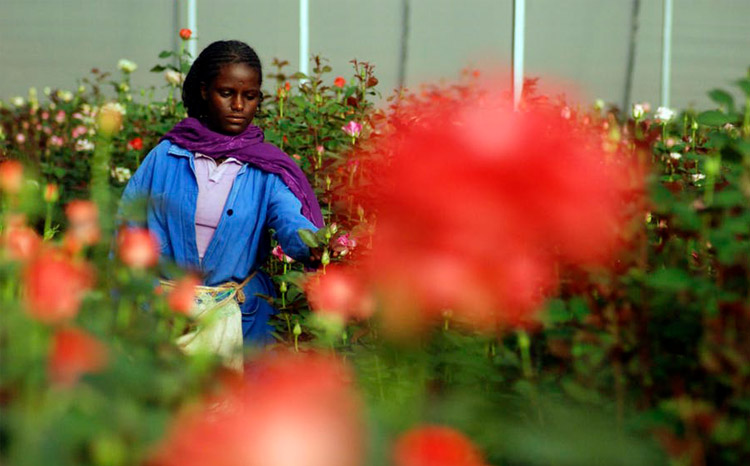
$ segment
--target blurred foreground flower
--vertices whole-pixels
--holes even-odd
[[[153,266],[158,262],[160,250],[158,240],[149,230],[141,228],[123,228],[118,235],[118,250],[120,259],[128,266],[134,268],[147,268]]]
[[[83,374],[101,371],[107,364],[108,356],[106,346],[83,330],[72,328],[64,328],[57,331],[54,335],[48,362],[48,371],[49,377],[53,383],[64,386],[73,385]]]
[[[46,250],[26,265],[23,274],[24,297],[27,310],[31,317],[45,323],[55,323],[73,318],[78,312],[82,300],[85,294],[93,285],[93,272],[86,263],[70,259],[59,252],[54,250]]]
[[[0,244],[2,244],[4,255],[13,260],[24,262],[29,260],[35,256],[39,249],[42,243],[41,237],[31,228],[23,224],[9,224],[4,230],[0,239]]]
[[[515,113],[508,103],[488,90],[481,98],[452,106],[432,94],[426,102],[404,103],[389,123],[394,130],[381,140],[375,154],[385,159],[377,169],[378,179],[356,194],[361,204],[378,215],[371,254],[360,265],[365,282],[382,302],[384,326],[396,331],[407,331],[428,321],[442,318],[447,309],[455,319],[490,329],[494,326],[527,322],[557,285],[559,265],[589,266],[607,264],[621,245],[621,235],[628,218],[622,208],[625,197],[639,194],[641,181],[628,159],[602,150],[602,135],[595,130],[563,116],[558,109],[543,107]]]
[[[325,270],[308,277],[305,287],[308,299],[313,310],[320,314],[338,315],[345,321],[351,318],[362,319],[370,317],[374,311],[374,302],[368,294],[360,281],[360,277],[347,268],[332,265]]]
[[[246,368],[245,379],[228,387],[226,393],[178,417],[164,441],[158,448],[149,464],[161,466],[204,466],[360,466],[363,462],[363,438],[359,402],[351,386],[351,374],[336,358],[313,354],[267,354]]]
[[[7,160],[0,163],[0,189],[4,192],[10,194],[17,194],[21,189],[23,181],[23,166],[19,161],[13,160]]]
[[[102,106],[99,110],[97,118],[97,124],[100,132],[105,135],[112,135],[118,132],[122,128],[124,116],[125,116],[126,112],[125,108],[119,102],[110,102]]]
[[[67,217],[69,221],[69,227],[67,231],[67,237],[68,241],[73,241],[81,246],[89,246],[97,242],[100,237],[99,219],[98,208],[92,201],[86,200],[73,200],[66,206],[65,211]]]
[[[171,289],[167,297],[167,303],[170,309],[177,313],[188,314],[194,304],[196,293],[196,287],[200,285],[201,281],[198,277],[191,275],[187,275],[176,281],[175,287]]]
[[[449,427],[435,426],[423,426],[411,430],[399,438],[394,449],[394,466],[481,466],[485,464],[479,452],[469,439],[459,432]]]

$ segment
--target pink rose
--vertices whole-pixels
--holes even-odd
[[[351,250],[355,248],[357,244],[356,240],[349,237],[351,236],[347,233],[336,238],[331,248],[342,256],[346,254]]]
[[[285,254],[282,249],[280,245],[278,245],[272,249],[272,255],[278,259],[279,261],[287,263],[293,263],[294,261],[295,260]]]
[[[71,134],[72,138],[76,139],[77,138],[86,134],[87,134],[88,130],[87,126],[79,125],[72,130]]]
[[[346,125],[341,128],[348,135],[357,138],[360,134],[362,129],[362,125],[357,122],[352,120]]]

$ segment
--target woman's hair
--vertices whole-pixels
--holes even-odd
[[[229,64],[245,64],[257,71],[259,76],[259,84],[262,84],[262,68],[260,60],[256,52],[249,46],[243,42],[234,40],[228,41],[215,41],[202,50],[192,65],[184,81],[182,91],[182,100],[189,116],[199,118],[207,113],[205,102],[201,95],[201,84],[209,85],[214,78],[218,75],[222,66]]]

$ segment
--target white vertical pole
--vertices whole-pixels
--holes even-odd
[[[187,28],[192,31],[192,37],[187,42],[187,49],[191,56],[191,60],[195,59],[197,55],[197,0],[187,0]]]
[[[300,7],[299,26],[299,71],[307,75],[309,73],[309,0],[300,0],[299,3]]]
[[[671,59],[671,43],[672,33],[673,11],[673,0],[664,0],[663,5],[663,25],[662,48],[661,79],[661,106],[669,108],[670,102]]]
[[[525,25],[525,0],[514,0],[513,5],[513,29],[512,52],[513,93],[514,108],[517,109],[521,99],[523,87],[524,65],[524,47]]]

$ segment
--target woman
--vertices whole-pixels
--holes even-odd
[[[274,288],[269,276],[258,270],[270,250],[269,229],[274,229],[276,238],[287,255],[304,262],[309,260],[311,252],[296,233],[300,228],[315,229],[323,226],[322,215],[313,191],[303,173],[287,155],[273,145],[263,142],[263,131],[251,124],[261,101],[262,68],[257,53],[246,44],[238,41],[219,41],[211,44],[202,51],[193,64],[184,82],[182,98],[189,116],[170,130],[147,156],[128,184],[123,195],[123,207],[141,198],[147,199],[146,226],[158,237],[162,259],[172,261],[182,268],[200,272],[204,285],[214,287],[229,283],[241,284],[240,302],[242,334],[245,343],[264,344],[272,341],[269,319],[274,310],[266,300],[256,295],[275,296]]]

